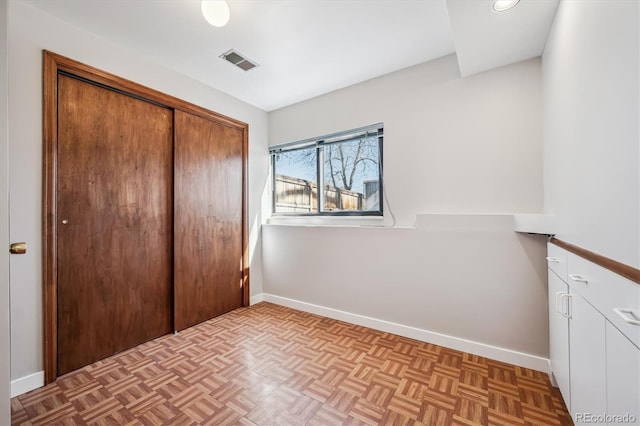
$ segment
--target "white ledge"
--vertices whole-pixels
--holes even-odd
[[[513,226],[515,232],[534,234],[553,235],[556,233],[555,220],[555,216],[542,214],[515,214],[513,217]]]

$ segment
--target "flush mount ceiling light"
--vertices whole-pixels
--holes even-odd
[[[492,7],[494,11],[498,12],[502,12],[508,10],[512,8],[517,4],[518,4],[520,0],[495,0]]]
[[[228,4],[225,0],[201,0],[201,10],[204,17],[209,24],[216,27],[221,27],[225,26],[228,22],[230,18],[230,12]]]

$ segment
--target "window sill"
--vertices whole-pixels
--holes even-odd
[[[348,227],[361,226],[370,226],[385,227],[385,217],[381,216],[273,216],[268,219],[267,223],[273,225],[311,226],[328,226],[335,227],[344,226]]]

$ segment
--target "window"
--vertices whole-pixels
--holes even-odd
[[[273,179],[273,213],[280,215],[308,215],[347,216],[382,215],[382,160],[383,124],[378,124],[362,128],[317,138],[272,147],[270,151],[272,159]]]

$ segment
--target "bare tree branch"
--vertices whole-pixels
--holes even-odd
[[[327,160],[330,168],[330,174],[332,181],[334,187],[337,188],[337,185],[335,180],[336,174],[334,173],[333,166],[333,148],[330,144],[328,147],[329,149],[324,152],[328,151],[329,155],[328,156],[328,160]]]

